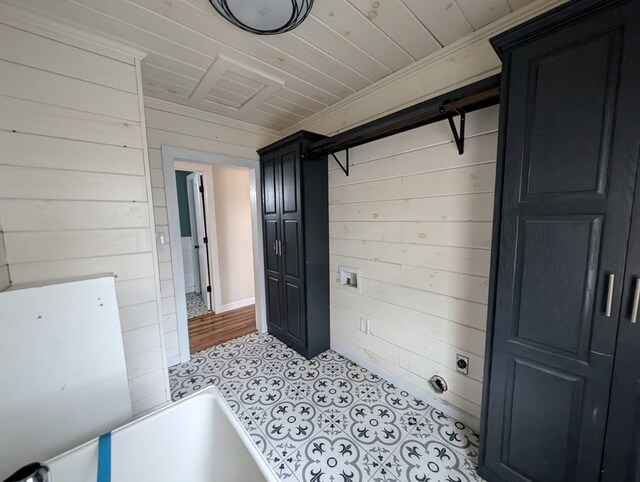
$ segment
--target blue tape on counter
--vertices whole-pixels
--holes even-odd
[[[98,465],[97,482],[111,482],[111,432],[107,432],[99,437],[98,457]]]

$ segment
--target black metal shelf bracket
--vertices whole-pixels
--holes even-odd
[[[331,155],[335,160],[338,164],[341,169],[342,169],[346,176],[349,176],[350,161],[349,158],[349,149],[345,149],[346,155],[346,165],[343,165],[341,162],[334,153],[331,153]]]
[[[452,132],[458,151],[459,155],[462,155],[464,152],[465,130],[465,122],[466,112],[458,112],[446,111],[444,107],[442,107],[440,112],[446,113],[448,122]],[[459,129],[457,129],[455,124],[453,118],[456,113],[460,116]]]

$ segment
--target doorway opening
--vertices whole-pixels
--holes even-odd
[[[205,181],[203,172],[187,170],[176,168],[176,189],[177,189],[184,276],[187,314],[188,320],[210,313],[215,312],[215,308],[211,278],[211,266],[209,242],[210,235],[207,231],[207,200],[205,196]]]
[[[191,353],[203,350],[227,340],[257,330],[266,331],[262,250],[262,228],[260,223],[261,199],[259,192],[259,162],[197,151],[162,146],[171,251],[171,259],[178,329],[179,356],[169,360],[169,366],[189,360]]]

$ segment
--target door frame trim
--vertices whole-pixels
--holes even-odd
[[[179,355],[168,360],[169,366],[182,362],[188,362],[190,357],[184,276],[175,276],[175,273],[183,273],[183,265],[175,173],[175,161],[183,161],[205,165],[219,165],[245,168],[249,170],[249,186],[251,213],[256,317],[256,329],[260,332],[267,332],[266,311],[265,276],[263,253],[263,230],[261,221],[262,203],[260,161],[240,158],[208,152],[163,145],[161,146],[169,228],[171,259],[175,295],[178,335]]]

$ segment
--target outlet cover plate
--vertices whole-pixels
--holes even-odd
[[[461,373],[465,375],[468,375],[469,369],[469,357],[460,354],[456,354],[456,370]]]
[[[360,320],[360,330],[365,333],[367,334],[371,333],[369,331],[369,320],[361,317]]]

